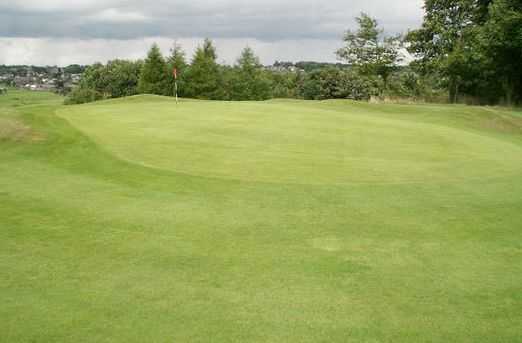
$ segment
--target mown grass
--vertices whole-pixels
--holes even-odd
[[[521,341],[522,313],[522,138],[520,115],[493,107],[373,105],[340,101],[322,102],[274,101],[259,103],[231,103],[184,101],[176,107],[170,99],[146,96],[71,107],[60,106],[61,99],[52,95],[14,92],[0,99],[0,119],[19,123],[44,139],[1,139],[0,144],[0,341],[213,342],[512,342]]]

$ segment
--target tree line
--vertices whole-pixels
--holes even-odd
[[[245,47],[234,66],[225,66],[217,63],[217,55],[215,46],[210,39],[206,39],[196,50],[190,64],[187,62],[186,55],[180,46],[175,44],[169,56],[164,57],[156,44],[152,45],[145,60],[141,61],[113,60],[105,64],[98,63],[91,66],[86,70],[79,85],[70,95],[67,101],[71,103],[80,103],[139,94],[152,94],[168,96],[174,96],[174,79],[173,70],[177,69],[178,96],[202,99],[217,100],[263,100],[268,99],[272,96],[271,87],[271,80],[251,48]]]
[[[67,103],[79,103],[138,94],[154,94],[172,96],[174,91],[173,68],[178,71],[179,96],[215,100],[263,100],[273,98],[330,99],[336,98],[366,100],[371,98],[402,97],[425,101],[471,102],[483,104],[518,104],[522,102],[522,3],[518,0],[425,0],[425,15],[422,27],[403,36],[387,36],[376,20],[363,12],[357,19],[357,29],[345,33],[343,47],[335,52],[341,63],[335,64],[308,63],[294,64],[290,71],[288,62],[276,62],[273,68],[265,68],[251,48],[245,47],[233,66],[219,64],[216,48],[210,39],[206,39],[195,51],[190,61],[181,47],[175,43],[168,56],[164,57],[155,43],[149,51],[145,60],[134,61],[114,60],[104,64],[97,63],[87,68],[79,85],[68,97]],[[411,63],[405,60],[405,51],[409,51],[415,58]]]
[[[411,65],[422,75],[440,80],[441,86],[448,91],[450,101],[454,103],[464,96],[472,96],[483,104],[495,104],[500,102],[509,105],[522,103],[522,1],[518,0],[425,0],[425,17],[421,28],[410,32],[406,37],[410,50],[418,59]]]
[[[417,75],[406,67],[390,67],[390,71],[385,72],[386,77],[384,82],[379,70],[375,72],[364,62],[365,68],[344,63],[333,64],[306,62],[292,64],[292,69],[284,62],[276,63],[273,68],[266,68],[260,62],[254,51],[249,46],[243,49],[235,64],[231,66],[219,64],[215,46],[210,39],[206,39],[195,51],[189,63],[184,50],[175,43],[168,56],[164,57],[156,43],[151,47],[145,60],[132,61],[116,59],[105,64],[97,63],[89,66],[84,73],[78,87],[73,90],[66,100],[68,104],[75,104],[139,94],[154,94],[168,96],[174,96],[174,77],[172,71],[177,70],[178,93],[180,97],[214,100],[264,100],[272,98],[323,99],[341,98],[345,99],[366,100],[384,93],[410,97],[419,96],[420,92],[417,83]]]

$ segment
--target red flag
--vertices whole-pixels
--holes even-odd
[[[177,78],[177,68],[174,68],[173,71],[173,75],[176,80]]]

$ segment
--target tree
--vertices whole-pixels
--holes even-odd
[[[270,81],[266,75],[258,58],[250,47],[245,47],[238,59],[234,69],[236,76],[231,86],[233,90],[232,100],[265,100],[270,98]]]
[[[110,98],[115,98],[133,95],[138,93],[138,81],[141,71],[141,61],[136,62],[121,60],[113,60],[104,65],[99,62],[87,68],[78,86],[70,94],[67,103],[81,103],[95,101]]]
[[[106,93],[110,94],[110,98],[116,98],[138,94],[138,84],[142,67],[141,62],[136,62],[121,60],[114,60],[108,62],[104,70],[106,82]]]
[[[479,48],[477,37],[479,27],[487,19],[488,7],[492,0],[425,0],[425,14],[422,26],[420,29],[409,32],[406,39],[410,43],[408,50],[418,58],[417,65],[423,74],[437,73],[447,80],[450,102],[456,102],[460,91],[464,89],[468,93],[476,93],[478,88],[478,80],[482,78],[482,71],[486,70],[483,66],[483,60]]]
[[[87,68],[82,77],[80,83],[79,88],[85,89],[89,89],[99,94],[99,97],[102,98],[106,97],[107,93],[107,83],[105,69],[104,65],[100,63],[95,63]]]
[[[499,80],[505,101],[509,105],[515,102],[522,102],[522,3],[518,0],[496,0],[489,7],[489,15],[479,35],[482,50],[486,61],[487,69],[494,71],[494,76],[495,80]]]
[[[171,50],[171,54],[167,60],[167,64],[169,72],[169,80],[170,90],[169,94],[173,94],[174,84],[175,80],[173,75],[173,71],[175,68],[177,72],[178,92],[180,96],[185,96],[186,74],[188,67],[186,60],[185,53],[181,46],[175,43]]]
[[[138,85],[139,92],[142,93],[162,95],[166,95],[169,93],[168,74],[167,66],[159,48],[155,42],[149,51],[146,59],[143,65]]]
[[[217,57],[216,51],[211,40],[206,38],[203,45],[198,47],[195,52],[192,61],[192,63],[188,71],[186,91],[187,96],[203,99],[215,99],[219,98],[219,67],[216,61]]]
[[[383,36],[383,32],[378,26],[377,20],[362,12],[356,19],[359,28],[356,32],[351,31],[347,31],[344,38],[345,46],[337,51],[336,53],[339,58],[352,66],[356,67],[361,73],[368,76],[373,75],[377,75],[382,78],[386,87],[388,77],[393,71],[399,61],[400,38],[396,37],[389,37]]]
[[[298,89],[298,80],[301,76],[300,73],[284,71],[278,71],[274,72],[269,72],[269,76],[271,80],[272,96],[276,98],[298,98],[299,95],[297,91]]]
[[[83,66],[77,64],[73,64],[64,68],[64,72],[66,73],[73,74],[80,74],[84,72],[86,68]]]

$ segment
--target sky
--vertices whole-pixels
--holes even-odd
[[[23,64],[46,65],[90,64],[116,58],[138,59],[144,57],[151,44],[156,42],[166,55],[175,41],[181,45],[190,57],[194,49],[206,37],[213,39],[217,47],[220,63],[234,63],[242,48],[248,45],[254,49],[264,64],[271,64],[275,61],[309,61],[336,62],[335,51],[342,46],[343,32],[355,28],[355,18],[362,10],[376,18],[388,34],[403,33],[420,25],[423,13],[421,0],[213,0],[6,0],[0,0],[0,64]]]

